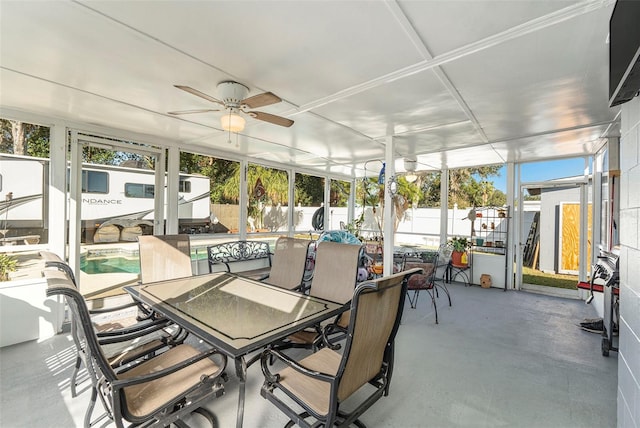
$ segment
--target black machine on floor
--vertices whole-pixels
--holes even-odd
[[[590,294],[586,302],[590,304],[593,299],[594,282],[597,280],[602,280],[602,289],[604,300],[602,342],[601,347],[603,356],[608,356],[610,350],[618,351],[618,349],[614,344],[614,336],[617,343],[617,334],[619,322],[619,257],[617,253],[601,250],[598,258],[598,262],[593,266],[590,284]]]

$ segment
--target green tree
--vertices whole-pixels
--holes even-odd
[[[457,204],[459,208],[467,208],[473,206],[502,206],[506,201],[506,197],[503,192],[497,190],[489,179],[499,175],[500,165],[455,169],[449,171],[449,208],[453,208],[454,204]],[[420,199],[419,206],[435,207],[440,206],[440,173],[433,173],[425,175],[419,176],[420,184],[421,188],[424,193]]]
[[[22,122],[4,119],[0,119],[0,152],[46,158],[49,158],[49,151],[50,131],[49,127]]]
[[[210,178],[210,186],[211,202],[224,204],[229,203],[237,203],[237,196],[227,197],[224,190],[225,184],[237,174],[239,183],[239,163],[236,161],[225,160],[191,153],[181,152],[180,157],[180,171],[189,174],[201,174]]]
[[[351,183],[347,181],[337,180],[331,180],[330,185],[330,205],[336,207],[347,207],[351,187]]]
[[[103,165],[124,166],[133,166],[146,169],[154,169],[155,165],[155,158],[150,156],[146,156],[134,153],[99,148],[91,146],[83,146],[82,159],[84,163]]]
[[[248,215],[256,219],[256,227],[262,227],[262,207],[267,206],[288,205],[288,174],[284,171],[253,164],[249,164],[247,180],[249,195]],[[236,163],[236,172],[226,180],[222,187],[222,195],[235,203],[239,202],[240,192],[240,165]],[[258,187],[258,180],[260,180],[264,193],[257,191]]]
[[[295,178],[295,202],[304,206],[320,206],[324,201],[324,178],[300,173],[296,173]]]

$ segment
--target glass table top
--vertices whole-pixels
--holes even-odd
[[[343,310],[343,305],[294,292],[227,273],[216,273],[153,283],[124,288],[136,298],[150,305],[180,325],[225,351],[230,355],[237,356],[258,348],[300,329],[336,315]]]

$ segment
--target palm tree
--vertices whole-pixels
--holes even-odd
[[[256,220],[256,227],[261,227],[263,218],[262,207],[267,206],[288,205],[288,174],[284,171],[252,164],[250,164],[248,170],[247,179],[249,199],[248,214]],[[222,188],[222,193],[224,197],[239,202],[240,194],[240,164],[236,164],[233,172],[226,181]]]

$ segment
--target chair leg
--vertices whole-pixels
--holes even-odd
[[[433,308],[434,306],[435,319],[435,323],[438,324],[438,317],[437,306],[435,298],[435,292],[428,290],[427,290],[432,300]]]
[[[75,398],[78,394],[77,393],[77,378],[82,362],[82,358],[81,358],[79,353],[77,353],[76,360],[73,371],[70,378],[70,382],[71,396]]]
[[[91,396],[90,403],[86,411],[84,421],[84,427],[86,428],[90,428],[92,424],[91,423],[91,418],[93,411],[97,398],[97,389],[94,387],[92,387],[91,392]]]
[[[446,294],[448,298],[450,308],[452,305],[452,303],[449,291],[448,290],[445,283],[439,284],[435,281],[434,280],[433,286],[436,290],[436,293],[439,286]]]
[[[414,291],[413,298],[413,300],[411,297],[407,291],[407,293],[410,303],[410,307],[413,309],[415,309],[417,305],[417,301],[419,296],[419,290],[411,290],[409,291]]]
[[[408,290],[406,295],[410,302],[410,306],[413,310],[416,308],[420,290]],[[438,324],[438,320],[437,307],[435,297],[435,293],[434,289],[437,287],[433,286],[431,290],[425,289],[427,291],[431,298],[434,309],[436,321],[436,324]],[[414,291],[414,295],[413,300],[410,295],[409,291]]]

